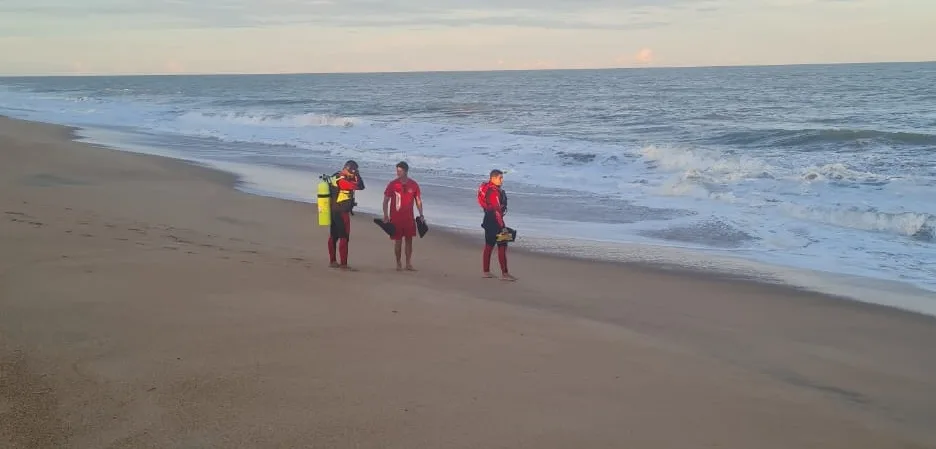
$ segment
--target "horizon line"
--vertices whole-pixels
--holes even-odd
[[[743,64],[697,65],[672,65],[650,66],[571,68],[514,69],[504,68],[491,69],[407,70],[373,71],[298,72],[197,72],[183,73],[163,72],[141,73],[128,72],[122,73],[92,73],[0,74],[0,78],[55,77],[133,77],[156,76],[266,76],[289,75],[371,75],[394,74],[477,73],[579,71],[649,70],[670,69],[752,68],[818,66],[859,65],[908,64],[919,64],[936,63],[935,60],[915,60],[848,62],[785,63]]]

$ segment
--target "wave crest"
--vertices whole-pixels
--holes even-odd
[[[936,144],[936,135],[920,133],[859,129],[824,128],[826,129],[762,129],[727,132],[716,136],[712,139],[712,143],[735,145],[755,145],[761,147],[778,147],[791,148],[827,144],[859,143],[871,141],[911,145],[931,145]]]
[[[862,209],[857,207],[841,208],[814,206],[803,206],[787,203],[781,206],[788,214],[796,218],[842,227],[867,231],[891,233],[925,242],[936,242],[936,216],[926,213],[906,212],[892,213],[878,211],[874,209]]]
[[[816,167],[811,167],[805,170],[802,179],[808,182],[820,181],[824,180],[839,184],[845,184],[882,185],[886,184],[890,181],[890,177],[867,172],[863,172],[850,169],[842,163],[835,163]]]
[[[651,145],[641,149],[640,154],[650,167],[668,171],[682,171],[687,179],[707,180],[713,182],[730,182],[745,179],[755,179],[774,178],[774,167],[758,159],[745,156],[728,156],[716,151],[701,149],[688,149]]]
[[[324,127],[336,127],[349,128],[359,124],[356,118],[322,114],[311,113],[299,114],[253,113],[243,112],[225,112],[221,113],[207,112],[185,112],[177,118],[181,121],[199,124],[215,123],[219,121],[232,124],[283,128]]]

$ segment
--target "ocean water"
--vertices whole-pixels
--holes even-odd
[[[383,184],[392,177],[392,164],[405,159],[424,188],[429,222],[478,232],[481,217],[474,202],[475,189],[491,168],[504,168],[510,201],[508,222],[521,231],[521,245],[571,254],[734,268],[774,267],[789,277],[834,279],[854,292],[868,292],[871,285],[889,286],[864,299],[919,310],[936,311],[936,63],[624,70],[379,74],[0,78],[0,115],[78,126],[89,140],[122,148],[197,161],[242,175],[246,191],[314,202],[316,176],[334,171],[349,157],[358,160],[369,186],[360,199],[363,211],[378,211]]]

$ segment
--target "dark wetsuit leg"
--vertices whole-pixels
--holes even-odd
[[[328,244],[330,262],[336,262],[338,257],[340,257],[341,265],[347,265],[348,253],[348,246],[350,235],[350,213],[341,211],[333,211],[330,229],[330,234]]]

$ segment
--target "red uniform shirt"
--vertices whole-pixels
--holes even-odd
[[[416,199],[421,196],[420,187],[414,180],[409,179],[404,183],[397,179],[390,182],[385,189],[384,196],[390,198],[389,211],[392,222],[394,217],[405,218],[413,218],[414,214],[413,209]]]
[[[503,216],[506,208],[506,196],[501,188],[491,182],[482,183],[478,190],[478,202],[485,213],[485,221],[493,221],[501,228],[505,227]]]

